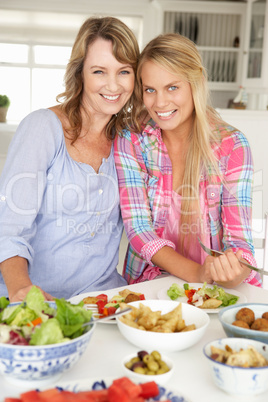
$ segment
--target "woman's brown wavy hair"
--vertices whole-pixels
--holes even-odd
[[[136,77],[137,64],[139,55],[139,47],[134,33],[119,19],[112,17],[91,17],[84,22],[78,33],[72,49],[70,60],[67,66],[64,79],[65,85],[65,91],[57,96],[57,101],[61,103],[60,107],[69,120],[69,127],[65,130],[72,140],[72,144],[76,141],[82,129],[82,119],[81,108],[83,108],[82,100],[83,88],[83,68],[88,48],[96,39],[101,38],[112,42],[114,57],[121,63],[129,64],[133,69]],[[113,139],[116,132],[121,131],[125,126],[136,125],[133,115],[137,102],[134,92],[122,110],[117,114],[113,115],[106,128],[106,134],[109,139]]]

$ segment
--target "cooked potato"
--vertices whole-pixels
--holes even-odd
[[[135,328],[149,331],[154,332],[160,332],[167,333],[188,331],[196,329],[195,323],[185,327],[185,322],[182,316],[182,307],[181,303],[177,306],[171,311],[165,314],[161,315],[161,311],[153,311],[147,306],[141,303],[140,303],[138,308],[130,305],[132,311],[119,318],[122,322]],[[126,304],[121,302],[120,307],[122,309],[130,306]]]
[[[199,306],[199,308],[204,309],[215,309],[219,307],[222,303],[222,301],[214,298],[210,298],[210,299],[205,300],[201,306]]]

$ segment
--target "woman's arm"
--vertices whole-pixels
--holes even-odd
[[[226,161],[222,198],[221,199],[221,218],[223,230],[223,240],[225,254],[212,260],[211,274],[214,280],[221,285],[229,288],[237,286],[248,278],[251,273],[250,269],[237,260],[243,258],[250,263],[256,265],[253,255],[254,251],[251,228],[252,206],[252,194],[253,164],[251,151],[248,141],[242,133],[237,132],[233,136],[223,139],[221,146],[221,159]]]
[[[23,301],[30,289],[33,285],[29,277],[28,272],[28,264],[26,259],[18,256],[16,256],[3,261],[0,265],[0,270],[6,285],[8,291],[10,302],[16,302]],[[53,300],[52,296],[47,293],[42,291],[47,301],[48,300]]]
[[[188,282],[193,282],[204,283],[202,282],[213,283],[212,276],[210,270],[210,266],[206,262],[202,265],[195,262],[183,256],[174,250],[170,247],[165,246],[158,251],[152,258],[152,262],[159,267],[163,269],[171,274],[180,278]]]
[[[45,189],[47,171],[55,155],[57,138],[55,134],[55,126],[59,124],[51,111],[44,110],[31,113],[21,122],[11,142],[3,171],[0,180],[0,192],[1,196],[0,209],[0,258],[2,275],[12,301],[22,300],[18,289],[32,286],[28,273],[28,262],[33,261],[34,251],[31,246],[31,239],[35,236],[36,226],[36,218]]]

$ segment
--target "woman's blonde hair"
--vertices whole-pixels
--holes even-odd
[[[117,61],[128,64],[132,67],[136,76],[138,56],[139,58],[139,47],[134,33],[119,19],[112,17],[93,17],[86,20],[81,27],[78,33],[72,49],[70,60],[67,66],[64,79],[65,83],[65,91],[57,96],[57,101],[61,103],[61,109],[68,118],[70,126],[66,131],[74,143],[81,132],[82,124],[82,117],[81,113],[83,86],[83,67],[89,46],[99,38],[112,42],[113,54]],[[113,115],[106,128],[106,134],[108,138],[113,139],[115,131],[120,131],[124,126],[128,125],[132,120],[133,111],[136,106],[136,99],[133,93],[126,105],[117,115]],[[59,100],[63,98],[62,102]]]
[[[180,226],[191,221],[191,215],[194,207],[197,203],[200,214],[199,197],[199,191],[200,177],[201,173],[205,173],[209,176],[213,177],[214,173],[219,174],[218,164],[212,150],[212,144],[220,142],[220,132],[214,126],[223,124],[222,120],[216,111],[211,107],[209,93],[206,71],[202,63],[201,57],[194,43],[187,38],[179,34],[164,34],[157,37],[149,42],[140,55],[137,72],[137,76],[136,95],[139,100],[139,106],[136,110],[137,115],[141,117],[144,112],[143,104],[142,100],[143,94],[141,74],[143,66],[147,61],[153,62],[161,67],[178,76],[189,83],[191,88],[194,106],[192,131],[189,134],[189,146],[188,151],[185,157],[185,168],[182,189],[182,212]],[[179,239],[183,239],[181,245],[183,246],[184,238],[183,234]]]

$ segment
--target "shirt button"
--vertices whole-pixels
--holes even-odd
[[[7,200],[6,199],[6,197],[5,196],[1,196],[0,200],[3,201]]]
[[[99,191],[98,191],[100,195],[103,193],[103,189],[99,189]]]
[[[108,157],[106,160],[106,164],[108,161]]]
[[[92,238],[95,234],[93,231],[91,234],[91,236]]]
[[[213,192],[211,192],[211,197],[215,197],[215,193]]]
[[[99,210],[97,213],[97,216],[101,215],[100,214]]]

